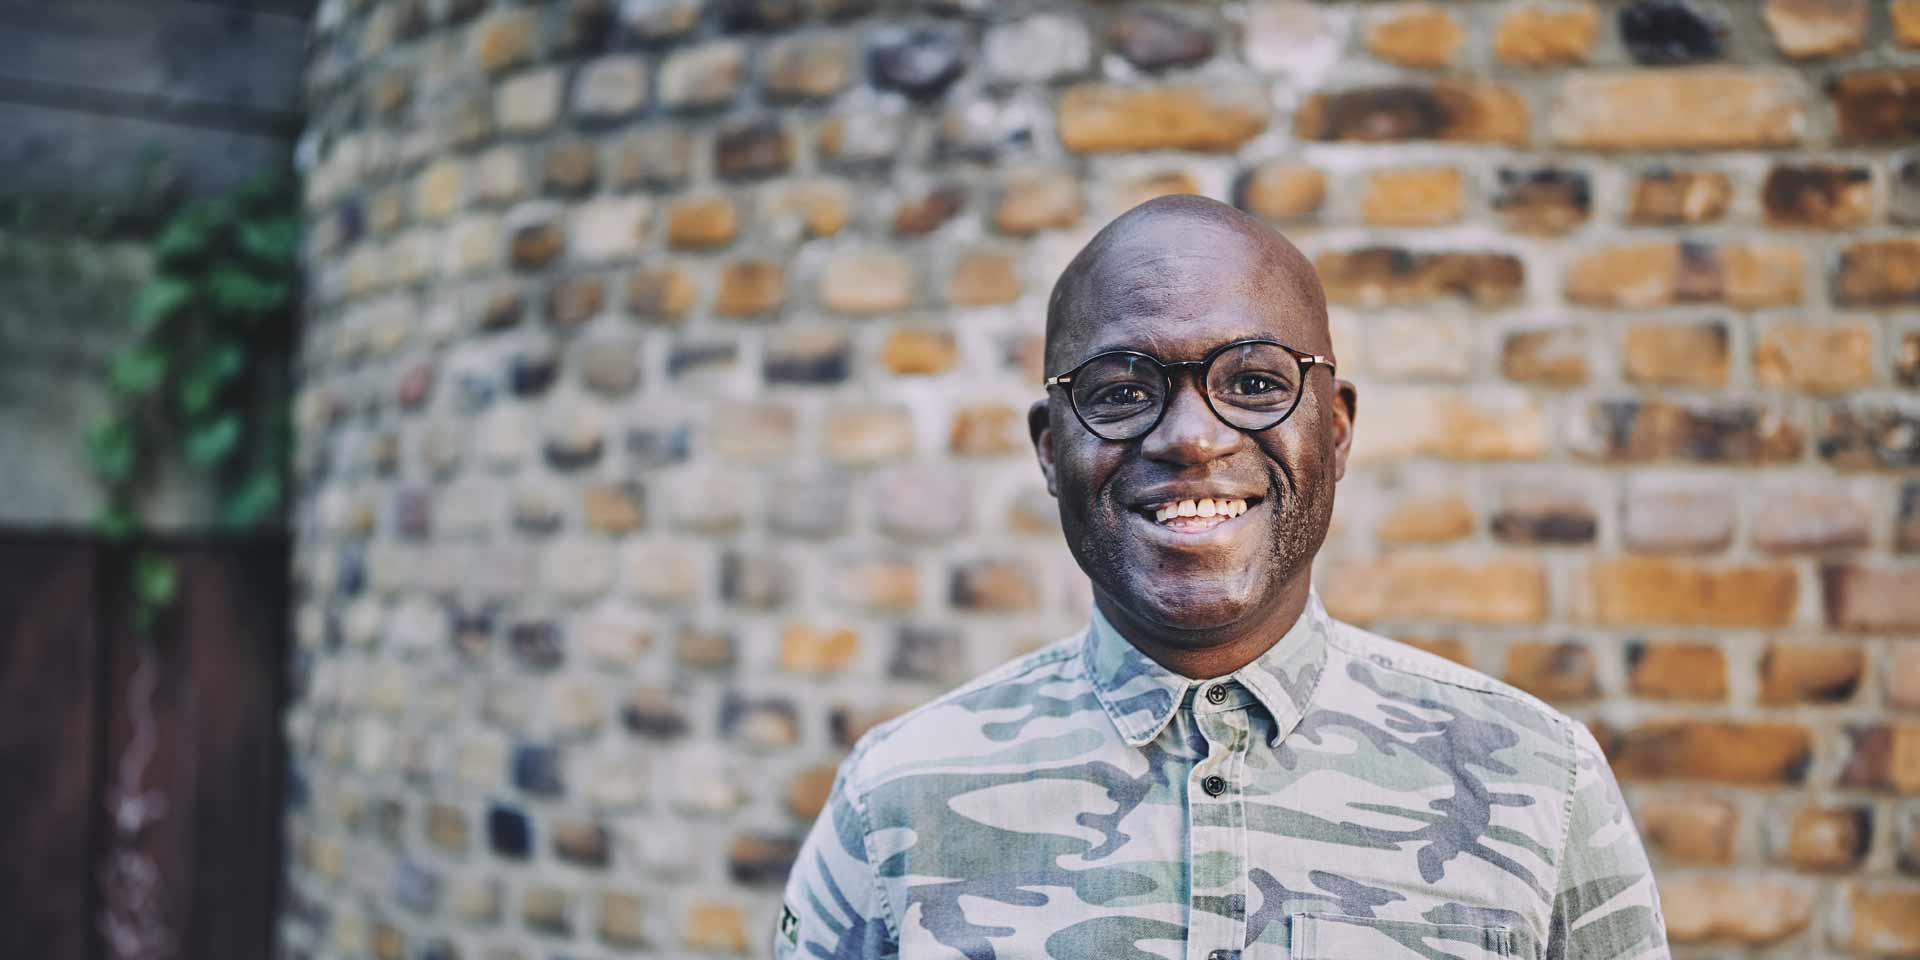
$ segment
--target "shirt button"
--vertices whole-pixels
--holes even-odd
[[[1225,791],[1227,785],[1225,779],[1217,775],[1210,775],[1202,780],[1202,789],[1211,796],[1219,796]]]
[[[1208,955],[1208,960],[1235,960],[1239,955],[1238,951],[1222,949],[1214,949]]]
[[[1216,685],[1211,687],[1207,690],[1205,695],[1207,700],[1211,703],[1217,705],[1223,703],[1227,698],[1227,692],[1224,685]]]

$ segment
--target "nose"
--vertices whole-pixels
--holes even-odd
[[[1196,377],[1176,377],[1160,423],[1142,439],[1141,453],[1150,459],[1176,464],[1198,464],[1237,452],[1248,440],[1243,433],[1220,419],[1208,405]]]

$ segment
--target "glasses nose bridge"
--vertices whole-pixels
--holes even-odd
[[[1162,373],[1169,385],[1170,391],[1178,388],[1174,376],[1174,371],[1181,368],[1192,368],[1194,386],[1204,398],[1207,394],[1205,377],[1212,358],[1181,361],[1156,361],[1162,369]]]

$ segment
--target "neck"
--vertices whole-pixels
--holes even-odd
[[[1151,621],[1134,614],[1096,586],[1095,603],[1107,622],[1140,652],[1172,672],[1193,679],[1207,679],[1227,675],[1256,660],[1285,635],[1303,613],[1309,596],[1310,571],[1305,570],[1277,589],[1268,602],[1244,618],[1222,626],[1188,630]]]

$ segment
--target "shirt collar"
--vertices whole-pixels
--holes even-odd
[[[1152,741],[1168,723],[1192,687],[1231,680],[1246,688],[1276,721],[1271,745],[1276,746],[1294,728],[1310,701],[1324,664],[1330,619],[1311,585],[1307,603],[1293,626],[1256,659],[1223,678],[1196,680],[1174,673],[1141,652],[1120,634],[1094,604],[1081,651],[1094,693],[1128,744],[1138,748]]]

